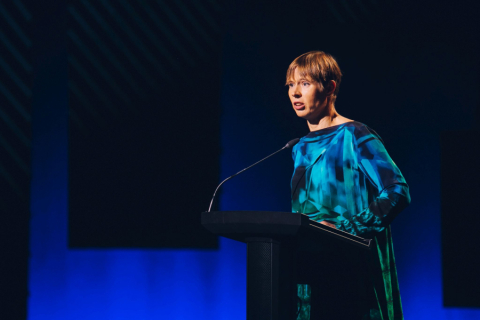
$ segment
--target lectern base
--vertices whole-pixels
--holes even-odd
[[[351,257],[347,260],[341,253],[329,252],[314,254],[307,252],[296,252],[294,247],[285,242],[281,243],[271,238],[247,238],[247,320],[295,320],[297,311],[297,283],[308,284],[311,289],[310,306],[311,304],[310,320],[330,319],[343,320],[362,319],[364,315],[369,313],[369,300],[372,300],[374,292],[368,277],[366,256],[358,254],[357,260]]]
[[[294,262],[295,262],[295,252],[292,247],[278,242],[270,238],[247,238],[247,320],[289,320],[296,319],[296,290]]]
[[[376,301],[372,280],[369,276],[368,268],[369,262],[368,263],[369,256],[360,252],[351,252],[349,257],[342,252],[326,251],[328,252],[314,254],[306,252],[299,252],[297,255],[298,269],[297,282],[304,284],[308,284],[311,290],[310,303],[311,307],[310,320],[332,319],[339,320],[359,320],[364,319],[364,316],[370,313],[370,308],[378,308]]]

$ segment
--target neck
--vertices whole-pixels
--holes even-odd
[[[316,131],[346,122],[344,119],[349,120],[339,115],[335,108],[332,102],[326,109],[325,107],[325,111],[319,118],[313,119],[308,119],[307,122],[310,131]]]

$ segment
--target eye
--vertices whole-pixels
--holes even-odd
[[[307,87],[311,84],[308,82],[302,82],[302,86]]]
[[[292,83],[288,83],[287,86],[290,88],[292,88],[294,84],[291,82]]]

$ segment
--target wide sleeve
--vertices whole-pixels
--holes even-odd
[[[377,134],[365,127],[357,128],[355,135],[355,147],[356,162],[361,173],[365,175],[372,187],[369,192],[373,192],[372,200],[366,209],[361,212],[341,221],[337,224],[337,228],[355,235],[372,235],[375,233],[383,231],[393,220],[410,202],[409,188],[402,174],[387,152],[382,142]]]

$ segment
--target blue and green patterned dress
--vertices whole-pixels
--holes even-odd
[[[394,320],[403,319],[402,309],[395,266],[391,233],[389,225],[396,215],[410,203],[409,188],[400,171],[388,154],[381,139],[376,132],[359,122],[348,122],[343,124],[311,132],[307,135],[293,148],[294,172],[292,179],[292,211],[306,214],[313,220],[330,222],[339,229],[362,237],[374,239],[373,252],[375,257],[372,262],[378,265],[376,274],[372,275],[378,308],[374,308],[365,318]],[[309,288],[299,286],[299,293],[305,296]],[[303,314],[298,317],[304,319],[308,314]]]

